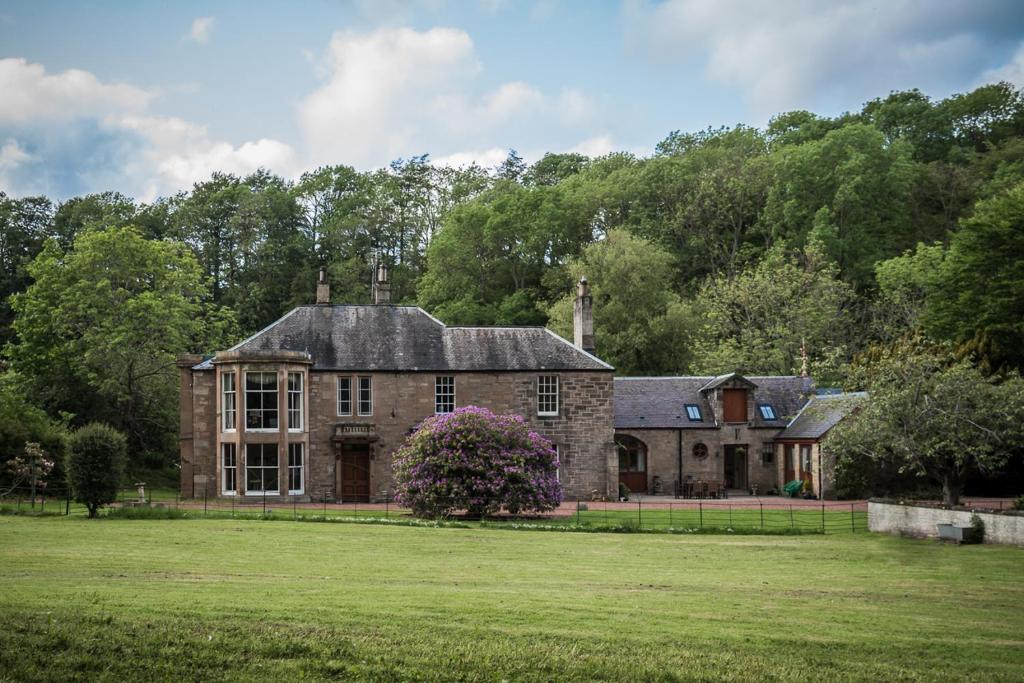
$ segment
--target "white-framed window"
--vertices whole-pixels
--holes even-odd
[[[304,491],[304,468],[303,447],[303,443],[290,443],[288,446],[288,493],[292,495],[302,494]]]
[[[777,418],[776,414],[772,405],[768,404],[759,404],[758,407],[762,417],[765,420],[776,420]]]
[[[226,432],[232,432],[236,431],[236,416],[237,412],[236,405],[236,394],[235,372],[226,372],[221,375],[222,383],[222,429]]]
[[[245,393],[246,431],[277,431],[279,427],[278,410],[278,388],[276,372],[245,372]]]
[[[304,378],[302,372],[288,372],[288,391],[287,395],[288,409],[288,430],[294,432],[301,432],[304,426],[303,421],[304,412],[303,408],[304,402],[303,382]]]
[[[278,462],[278,448],[276,443],[248,443],[246,447],[246,457],[245,468],[246,469],[246,494],[271,494],[276,495],[279,491],[278,475],[279,471]]]
[[[222,443],[222,494],[227,495],[235,495],[238,489],[237,484],[237,447],[235,443]]]
[[[810,444],[801,444],[800,447],[801,471],[806,473],[812,471],[812,456],[811,458],[812,448]]]
[[[339,376],[337,379],[337,416],[352,416],[352,384],[351,377],[343,377]]]
[[[437,376],[435,379],[435,414],[451,413],[455,408],[455,378],[452,376]]]
[[[358,379],[358,415],[363,416],[371,416],[373,412],[372,409],[372,378],[368,376],[360,376]]]
[[[688,417],[689,421],[698,422],[702,421],[702,416],[701,411],[699,406],[695,404],[686,404],[685,407]]]
[[[537,414],[540,416],[557,416],[559,413],[559,379],[557,375],[542,375],[538,377],[537,390]]]

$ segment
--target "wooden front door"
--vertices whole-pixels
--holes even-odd
[[[725,473],[725,484],[727,488],[734,489],[748,489],[747,466],[747,456],[745,446],[727,445],[725,448],[725,460],[724,467]]]
[[[341,502],[368,502],[370,493],[370,445],[365,443],[342,443],[339,448],[336,471],[337,475],[337,488]]]
[[[784,480],[783,485],[796,479],[796,471],[794,461],[794,447],[791,443],[784,446]]]
[[[619,466],[619,483],[625,485],[631,493],[646,494],[648,486],[647,482],[646,459],[647,452],[646,445],[640,440],[630,436],[617,437],[617,442]]]

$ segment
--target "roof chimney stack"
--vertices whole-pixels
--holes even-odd
[[[577,284],[577,294],[574,304],[573,326],[574,330],[574,345],[584,351],[591,354],[595,354],[595,347],[593,325],[592,300],[587,279],[583,276]]]
[[[373,300],[374,304],[388,304],[390,301],[390,290],[389,275],[387,266],[384,262],[379,262],[376,269],[375,276],[375,281],[373,285]]]
[[[319,271],[319,275],[316,292],[316,304],[321,305],[330,304],[330,287],[327,278],[326,269],[322,266]]]

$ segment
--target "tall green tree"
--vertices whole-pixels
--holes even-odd
[[[960,230],[953,235],[948,251],[937,276],[933,293],[926,305],[924,320],[927,329],[938,338],[954,340],[974,352],[988,369],[996,370],[1004,366],[1024,369],[1024,180],[1007,191],[978,204],[972,217],[963,221]]]
[[[569,271],[573,284],[585,276],[590,284],[593,301],[595,339],[597,355],[611,364],[623,375],[680,374],[689,367],[688,310],[670,288],[674,267],[672,255],[651,242],[620,229],[610,231],[605,238],[585,248],[581,257],[570,262]],[[565,338],[572,339],[574,291],[557,301],[550,309],[550,327]]]
[[[13,298],[15,340],[6,351],[24,392],[52,414],[73,413],[76,424],[100,419],[127,433],[133,458],[154,464],[171,460],[175,452],[178,376],[173,362],[179,353],[225,348],[228,338],[235,338],[232,315],[211,303],[208,286],[194,257],[184,245],[145,239],[135,228],[127,227],[80,233],[71,252],[62,252],[55,241],[50,241],[28,269],[33,284]]]
[[[838,268],[813,241],[799,257],[787,253],[783,245],[776,245],[755,265],[732,277],[723,274],[707,279],[696,297],[694,307],[700,321],[693,337],[694,367],[699,373],[714,374],[736,371],[753,374],[795,374],[801,370],[802,347],[806,347],[814,377],[820,382],[833,382],[839,379],[850,352],[851,306],[855,300],[850,286],[838,279]]]
[[[11,325],[13,314],[10,304],[10,296],[23,290],[31,282],[26,268],[41,250],[46,239],[53,235],[52,226],[54,208],[49,199],[42,197],[10,198],[0,191],[0,344],[8,342],[11,338]]]
[[[773,239],[781,239],[797,246],[805,244],[812,236],[823,244],[829,256],[838,264],[842,278],[860,288],[873,286],[874,266],[878,261],[901,253],[915,244],[917,239],[907,240],[908,208],[917,170],[910,157],[910,147],[902,142],[888,143],[883,134],[871,125],[856,123],[830,131],[821,139],[777,149],[774,155],[775,181],[770,191],[765,211],[765,226]]]

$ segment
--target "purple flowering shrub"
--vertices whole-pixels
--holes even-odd
[[[424,420],[396,453],[393,460],[396,499],[419,517],[437,518],[462,510],[474,516],[485,516],[503,509],[512,514],[546,511],[556,508],[562,500],[562,490],[557,478],[558,463],[556,451],[548,440],[529,429],[522,417],[514,415],[496,415],[485,408],[465,407],[448,414],[438,415]]]

